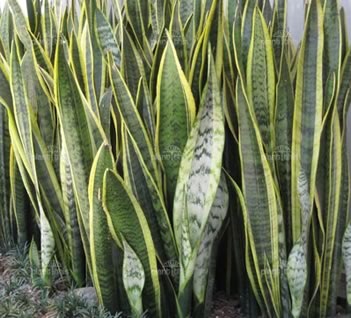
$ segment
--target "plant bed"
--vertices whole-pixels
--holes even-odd
[[[30,318],[28,317],[43,318],[113,318],[122,317],[121,314],[113,316],[101,307],[96,305],[97,301],[96,296],[88,297],[89,293],[80,289],[73,289],[66,277],[62,276],[54,277],[53,285],[49,288],[42,283],[40,277],[33,272],[37,271],[30,265],[28,254],[24,251],[20,249],[15,249],[7,253],[0,255],[0,318]]]

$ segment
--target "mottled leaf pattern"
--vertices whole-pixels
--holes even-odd
[[[307,280],[307,264],[305,251],[304,244],[299,240],[294,246],[290,254],[288,259],[287,272],[287,276],[289,284],[290,291],[292,299],[292,314],[294,318],[300,317],[303,301],[304,291]]]
[[[212,252],[214,242],[220,230],[227,213],[229,201],[228,191],[224,173],[222,173],[215,199],[211,208],[204,234],[197,256],[194,274],[194,285],[193,289],[199,303],[204,302],[205,298],[209,267],[210,265],[210,258],[214,256]]]
[[[143,314],[142,296],[142,292],[144,287],[145,281],[145,275],[143,267],[138,257],[134,251],[127,242],[123,240],[124,255],[123,260],[123,279],[124,287],[126,290],[130,304],[132,308],[132,312],[135,317],[139,317]]]

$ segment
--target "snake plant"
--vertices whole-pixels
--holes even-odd
[[[210,314],[214,292],[223,289],[229,294],[239,294],[242,311],[248,317],[335,317],[341,296],[351,305],[351,226],[349,214],[350,188],[347,118],[351,97],[351,55],[348,41],[345,13],[338,0],[310,0],[305,3],[304,34],[300,44],[296,46],[287,30],[287,0],[152,0],[146,1],[124,0],[29,1],[24,12],[17,0],[6,0],[0,12],[0,247],[7,248],[12,244],[30,244],[45,284],[51,285],[51,266],[55,260],[62,264],[76,286],[94,285],[99,303],[112,313],[120,312],[135,317],[206,317]],[[346,295],[341,293],[346,282]]]

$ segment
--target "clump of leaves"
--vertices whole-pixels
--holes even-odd
[[[72,291],[65,293],[62,297],[58,297],[54,305],[56,313],[55,317],[62,318],[68,318],[72,317],[73,318],[80,317],[85,318],[85,317],[108,318],[123,318],[121,313],[114,315],[112,315],[106,311],[103,307],[99,306],[94,306],[90,305],[85,299],[80,297]]]
[[[16,317],[20,318],[37,317],[63,317],[61,318],[78,317],[111,318],[122,317],[122,314],[111,315],[103,307],[99,307],[89,304],[85,299],[74,293],[74,287],[70,283],[59,264],[56,264],[51,270],[53,284],[49,288],[41,278],[39,271],[32,266],[28,256],[27,247],[20,248],[18,247],[7,252],[0,260],[3,270],[0,271],[0,297],[1,301],[0,310],[0,318]]]

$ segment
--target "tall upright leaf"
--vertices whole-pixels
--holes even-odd
[[[217,76],[212,55],[209,49],[208,62],[208,81],[205,87],[200,108],[188,140],[186,144],[180,166],[179,175],[175,195],[173,214],[176,240],[180,251],[180,283],[179,296],[183,313],[186,317],[190,311],[189,285],[194,272],[196,258],[210,215],[211,208],[215,199],[220,179],[222,158],[224,147],[224,115],[222,107]]]
[[[165,170],[168,198],[170,204],[172,204],[176,187],[181,157],[193,123],[195,115],[195,102],[189,85],[181,68],[172,40],[169,38],[161,60],[157,88],[157,100],[158,104],[157,119],[157,127],[156,144],[159,149],[159,153],[161,161]]]
[[[108,231],[107,219],[102,206],[102,192],[103,178],[105,170],[114,168],[114,160],[108,145],[104,143],[97,153],[92,166],[89,181],[89,197],[90,213],[89,211],[90,242],[92,277],[99,301],[111,312],[115,312],[117,308],[117,290],[114,275],[114,270],[111,264],[113,264],[112,255],[112,241]]]
[[[262,14],[256,7],[253,16],[252,36],[248,55],[247,72],[247,91],[248,97],[253,106],[264,144],[268,151],[271,151],[273,139],[273,129],[275,102],[275,75],[273,59],[273,51],[267,26]]]
[[[301,172],[305,173],[308,181],[310,207],[312,207],[314,198],[316,174],[318,162],[319,150],[319,145],[321,133],[323,101],[323,82],[322,78],[323,66],[323,36],[322,9],[318,0],[312,0],[308,7],[306,27],[302,44],[299,54],[295,100],[292,148],[292,225],[293,242],[296,242],[300,236],[301,228],[301,209],[298,194],[298,178]]]

